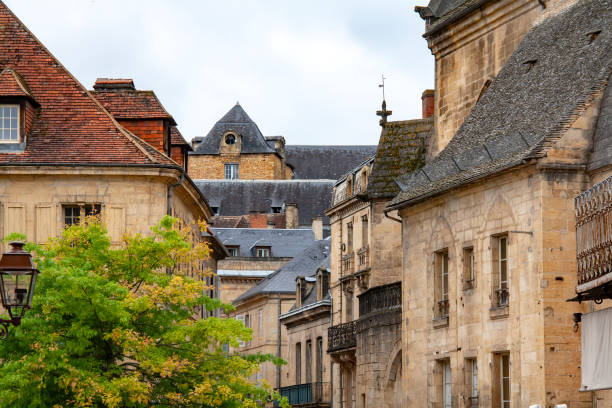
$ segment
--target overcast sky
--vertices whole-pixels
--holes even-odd
[[[380,130],[375,112],[381,104],[380,74],[387,76],[386,97],[389,109],[393,109],[392,121],[420,118],[422,90],[433,87],[433,59],[423,38],[424,23],[413,10],[415,5],[426,5],[427,0],[260,0],[3,0],[56,57],[90,90],[97,77],[133,78],[137,89],[152,89],[177,122],[186,139],[206,134],[217,120],[238,101],[265,135],[283,135],[288,144],[377,144]]]

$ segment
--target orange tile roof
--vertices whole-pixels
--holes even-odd
[[[159,101],[153,91],[122,88],[110,88],[90,91],[111,114],[117,119],[169,119],[174,125],[175,123],[171,115],[165,109]]]
[[[23,150],[9,153],[2,152],[0,143],[0,165],[35,165],[117,165],[178,166],[176,163],[121,127],[116,121],[102,106],[39,41],[11,11],[0,1],[0,69],[10,68],[21,77],[28,88],[30,94],[40,105]]]

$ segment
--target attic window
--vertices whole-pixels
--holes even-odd
[[[271,207],[271,212],[274,213],[281,213],[282,207],[274,206]]]
[[[236,143],[236,137],[235,135],[230,133],[225,136],[225,143],[228,145],[232,145]]]
[[[523,63],[524,66],[525,64],[526,70],[525,72],[529,72],[537,62],[537,59],[531,59],[533,60],[528,60]]]
[[[271,248],[269,247],[258,247],[260,246],[256,247],[256,257],[260,258],[265,257],[270,257]]]
[[[0,104],[0,142],[11,143],[19,143],[19,130],[20,122],[19,120],[20,106],[16,105]]]
[[[594,31],[587,33],[587,37],[589,38],[589,44],[593,43],[597,37],[598,37],[601,32],[601,30],[597,30],[595,31]]]

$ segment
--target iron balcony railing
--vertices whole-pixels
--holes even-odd
[[[356,347],[356,337],[357,321],[352,321],[350,322],[341,324],[334,326],[328,328],[328,352],[338,351]]]
[[[579,285],[593,281],[607,274],[612,272],[612,176],[579,195],[575,200],[576,232],[578,279]]]
[[[279,394],[287,398],[290,405],[294,406],[299,405],[317,403],[322,404],[330,402],[330,388],[329,383],[317,382],[309,383],[283,387],[278,389]],[[279,406],[276,403],[275,406]]]
[[[357,255],[359,260],[359,270],[362,270],[369,267],[369,247],[368,246],[364,247],[363,247],[357,251]]]
[[[372,288],[359,295],[359,312],[360,316],[364,316],[370,313],[378,311],[387,310],[393,308],[401,307],[401,282],[397,282],[395,283],[389,284]]]
[[[355,256],[353,251],[352,251],[347,254],[343,256],[341,260],[342,264],[342,274],[343,276],[348,275],[354,273],[354,260]]]
[[[503,307],[508,306],[509,298],[509,290],[505,288],[500,288],[502,289],[496,289],[495,291],[495,295],[494,299],[496,308],[497,307]]]
[[[446,298],[446,300],[441,300],[437,302],[438,308],[438,318],[444,318],[448,317],[449,313],[449,302]]]

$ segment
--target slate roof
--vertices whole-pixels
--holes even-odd
[[[174,119],[165,109],[153,91],[149,90],[140,90],[125,88],[99,88],[94,85],[95,90],[90,91],[116,119],[168,119],[175,125]],[[96,84],[100,82],[99,78]]]
[[[40,105],[22,150],[0,152],[0,165],[130,165],[178,167],[173,161],[121,127],[114,119],[86,89],[68,72],[5,5],[0,0],[0,69],[10,68],[20,76],[24,85],[31,95]]]
[[[272,293],[295,293],[296,289],[296,285],[295,281],[298,276],[307,276],[312,275],[329,255],[330,251],[330,240],[328,239],[314,242],[302,252],[284,265],[279,269],[265,278],[256,285],[245,292],[232,303],[237,304],[257,295]]]
[[[606,89],[605,93],[600,106],[599,116],[594,137],[593,152],[590,158],[587,168],[588,171],[595,171],[608,165],[612,165],[612,86],[609,84]]]
[[[421,167],[424,163],[424,154],[428,139],[433,126],[433,118],[415,120],[387,122],[382,131],[372,170],[368,181],[367,192],[368,196],[374,198],[389,198],[395,196],[400,190],[395,180],[399,176],[405,172]]]
[[[373,145],[348,145],[344,146],[338,145],[289,145],[285,146],[286,161],[294,170],[294,179],[331,179],[336,180],[341,177],[368,158],[376,153],[377,146]]]
[[[212,228],[213,232],[224,245],[229,246],[239,246],[239,256],[244,257],[256,256],[254,250],[255,246],[271,246],[271,257],[294,257],[298,255],[314,242],[314,234],[312,229],[267,229],[245,228]]]
[[[426,11],[422,11],[423,8],[417,7],[416,9],[424,19],[426,13],[431,20],[424,35],[426,37],[430,36],[441,30],[456,21],[481,7],[481,6],[494,0],[431,0],[426,9]]]
[[[246,113],[242,107],[237,103],[218,121],[191,154],[218,154],[222,136],[228,131],[232,130],[242,137],[242,148],[241,153],[276,153],[276,150],[268,144],[258,127]]]
[[[402,191],[390,203],[391,207],[414,203],[461,185],[516,166],[546,154],[547,147],[561,136],[597,93],[604,89],[612,71],[612,0],[585,0],[558,14],[544,20],[529,31],[447,146],[436,158],[419,170],[402,176],[398,180]],[[592,33],[600,31],[594,40]]]
[[[324,224],[329,224],[329,219],[324,215],[324,211],[330,207],[334,180],[194,180],[196,185],[207,199],[211,207],[218,207],[218,215],[225,216],[234,216],[245,215],[252,211],[271,212],[271,207],[281,207],[287,203],[296,203],[298,208],[299,225],[310,226],[313,218],[322,216]]]

